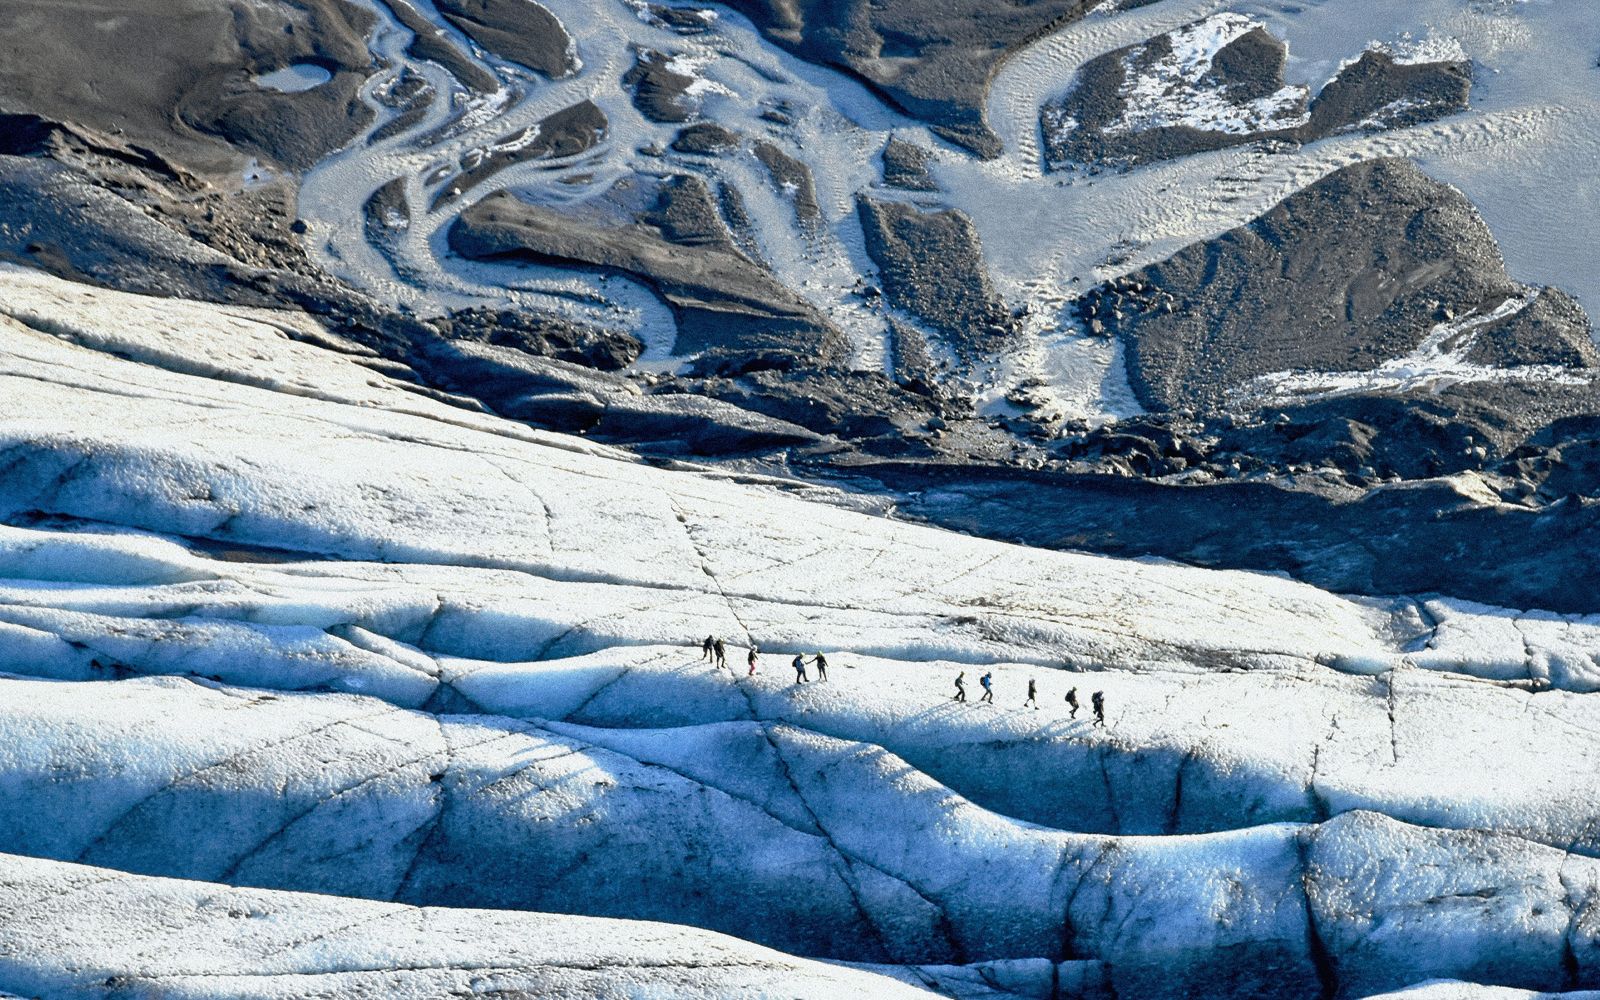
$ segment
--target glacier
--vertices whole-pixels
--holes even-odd
[[[337,996],[434,997],[488,990],[499,996],[568,998],[686,995],[714,998],[748,997],[766,992],[819,1000],[847,995],[868,995],[894,1000],[928,995],[879,975],[801,960],[719,935],[676,926],[552,915],[434,908],[143,877],[78,865],[0,854],[0,916],[7,930],[0,971],[10,997],[23,995],[194,998],[299,998]]]
[[[1025,548],[868,513],[842,490],[729,467],[654,464],[579,437],[538,431],[408,385],[394,368],[301,315],[128,295],[0,265],[0,789],[0,990],[19,995],[216,996],[431,995],[468,986],[516,995],[907,996],[1499,996],[1600,984],[1599,666],[1600,619],[1474,604],[1444,595],[1352,599],[1277,576]],[[994,674],[995,706],[952,703],[954,677]],[[832,663],[829,682],[794,685],[786,661],[822,650]],[[1066,710],[1071,690],[1106,693],[1108,726]],[[734,646],[732,672],[703,661],[697,645],[710,632]],[[1021,706],[1028,680],[1039,682],[1042,709]],[[752,678],[739,652],[762,649]]]

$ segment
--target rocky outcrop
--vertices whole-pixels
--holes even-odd
[[[712,30],[718,16],[718,11],[707,7],[684,6],[647,2],[643,0],[631,0],[630,5],[640,18],[651,24],[684,36],[704,35]]]
[[[883,181],[886,186],[921,192],[935,191],[939,188],[927,170],[931,154],[921,146],[891,136],[882,152]]]
[[[622,331],[602,328],[545,315],[508,310],[476,309],[452,313],[448,318],[435,321],[442,334],[451,341],[467,341],[507,347],[525,353],[605,371],[617,370],[633,362],[644,348],[636,337]]]
[[[184,235],[102,187],[91,174],[66,167],[52,159],[0,156],[0,259],[27,264],[64,277],[147,293],[264,304],[272,300],[269,290],[253,286],[259,276],[256,268],[235,257]]]
[[[1431,62],[1402,61],[1381,48],[1368,48],[1323,88],[1312,102],[1307,132],[1301,138],[1302,142],[1343,131],[1372,131],[1407,127],[1431,121],[1467,109],[1472,82],[1471,63],[1467,60]]]
[[[678,132],[671,144],[672,149],[679,152],[700,155],[713,156],[737,148],[742,140],[737,133],[711,122],[701,122],[686,127]]]
[[[413,36],[407,47],[407,52],[414,57],[440,64],[468,89],[483,92],[493,92],[499,89],[499,82],[493,73],[479,65],[455,40],[449,33],[441,30],[409,0],[383,0],[396,18]]]
[[[404,134],[422,122],[436,93],[431,83],[422,75],[408,68],[404,70],[389,84],[374,89],[373,100],[396,113],[386,123],[369,133],[366,140],[368,145],[376,145]]]
[[[1600,368],[1600,355],[1591,336],[1589,319],[1582,307],[1570,296],[1558,289],[1546,287],[1539,290],[1530,303],[1509,318],[1483,327],[1478,332],[1465,356],[1469,362],[1503,368],[1536,365],[1554,365],[1583,369]]]
[[[1560,446],[1535,446],[1512,460],[1525,467],[1526,494],[1509,478],[1500,492],[1476,473],[1360,489],[1314,476],[1201,478],[1184,485],[1118,475],[1031,474],[999,467],[917,468],[901,463],[854,468],[855,472],[918,495],[899,506],[903,514],[959,530],[984,533],[1030,545],[1090,550],[1131,558],[1155,556],[1211,567],[1287,573],[1341,593],[1381,594],[1445,592],[1488,603],[1575,613],[1594,613],[1600,574],[1585,553],[1600,542],[1600,510],[1592,500],[1565,494],[1576,485],[1593,488],[1594,459],[1573,466],[1574,460],[1595,454],[1593,439]],[[1317,464],[1340,460],[1340,437],[1331,446],[1308,442]],[[1218,465],[1252,462],[1248,452],[1217,453]],[[1151,461],[1158,474],[1183,471]]]
[[[1429,178],[1407,161],[1377,160],[1343,168],[1281,203],[1252,222],[1087,293],[1079,308],[1089,328],[1119,337],[1127,348],[1131,383],[1147,408],[1213,411],[1255,405],[1281,388],[1281,381],[1259,382],[1276,373],[1315,372],[1362,373],[1419,350],[1436,360],[1483,341],[1476,357],[1558,364],[1592,364],[1585,317],[1564,296],[1541,294],[1542,302],[1517,308],[1524,290],[1508,277],[1489,229],[1459,191]],[[1373,388],[1387,386],[1383,376],[1374,376]],[[1410,383],[1390,378],[1399,389]]]
[[[793,202],[797,222],[804,229],[813,231],[823,222],[810,168],[803,162],[789,155],[772,143],[758,140],[752,147],[753,154],[766,169],[773,184],[782,194]]]
[[[10,114],[0,113],[0,156],[49,159],[65,166],[99,163],[129,167],[146,175],[174,183],[180,190],[196,188],[200,182],[186,171],[153,151],[110,135],[66,122],[58,122],[30,113]]]
[[[413,220],[404,178],[393,178],[374,191],[363,204],[363,224],[366,237],[370,244],[383,248],[389,247],[398,235],[408,229]]]
[[[637,53],[635,65],[622,77],[623,86],[631,88],[635,106],[647,118],[658,123],[679,123],[691,121],[699,115],[699,99],[689,90],[696,79],[692,74],[677,71],[674,56],[651,49],[643,49]]]
[[[489,329],[486,339],[459,336],[478,332],[454,319],[451,330],[458,339],[430,345],[413,359],[432,384],[481,402],[500,415],[536,426],[671,454],[723,457],[767,453],[819,443],[822,436],[798,425],[760,412],[758,407],[742,406],[697,394],[671,391],[670,382],[654,394],[638,384],[596,371],[591,358],[599,354],[605,362],[623,362],[630,346],[628,335],[607,330],[602,337],[582,330],[577,344],[566,348],[557,338],[567,330],[544,317],[508,317],[504,323],[472,316]]]

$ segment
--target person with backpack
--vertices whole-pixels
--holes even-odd
[[[980,684],[984,690],[984,694],[980,697],[980,702],[993,703],[992,675],[992,671],[984,673],[980,678]]]
[[[964,679],[964,671],[960,672],[955,680],[956,693],[953,700],[959,702],[967,702],[967,694]]]
[[[747,651],[748,676],[753,676],[757,673],[758,653],[758,648],[753,642]]]
[[[728,669],[726,657],[726,646],[723,639],[716,638],[713,648],[716,667],[723,669]]]
[[[702,660],[708,662],[714,662],[715,641],[713,636],[708,635],[701,644],[702,654]]]
[[[792,661],[792,665],[796,672],[795,684],[808,683],[808,678],[806,672],[806,664],[803,654],[797,653]]]
[[[1036,698],[1036,679],[1030,678],[1028,682],[1027,697],[1024,703],[1024,708],[1031,704],[1035,710],[1039,710]]]
[[[1097,691],[1092,694],[1091,698],[1092,706],[1095,718],[1094,725],[1103,727],[1105,725],[1104,702],[1104,696],[1102,691]]]
[[[1065,695],[1065,701],[1070,709],[1070,713],[1069,718],[1074,719],[1080,706],[1075,686]]]
[[[822,652],[818,651],[814,656],[813,663],[817,669],[819,682],[825,682],[828,680],[827,673],[828,662]]]

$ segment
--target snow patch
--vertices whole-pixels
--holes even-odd
[[[1230,100],[1226,87],[1208,78],[1217,53],[1253,30],[1264,28],[1262,22],[1234,13],[1220,13],[1175,30],[1164,36],[1170,43],[1172,51],[1141,70],[1139,66],[1148,53],[1149,45],[1136,47],[1122,59],[1126,76],[1118,94],[1126,102],[1122,115],[1103,130],[1108,134],[1125,134],[1166,127],[1186,127],[1206,131],[1246,134],[1299,127],[1310,120],[1305,107],[1309,89],[1300,85],[1286,86],[1272,94],[1241,103]]]
[[[701,74],[704,68],[714,62],[719,57],[715,54],[697,53],[676,53],[664,66],[666,71],[693,80],[683,91],[688,95],[698,99],[707,94],[717,94],[729,97],[737,96],[733,91],[720,83]]]
[[[1467,361],[1479,333],[1487,326],[1508,319],[1532,303],[1540,291],[1529,287],[1488,312],[1436,324],[1417,347],[1404,356],[1386,361],[1373,370],[1348,372],[1282,371],[1259,376],[1239,391],[1241,396],[1273,404],[1308,402],[1359,393],[1412,391],[1473,382],[1538,381],[1570,385],[1588,385],[1593,377],[1563,366],[1550,364],[1497,367]]]
[[[1422,38],[1416,38],[1409,32],[1405,32],[1394,42],[1375,42],[1369,47],[1385,53],[1397,64],[1410,65],[1437,63],[1457,63],[1469,61],[1470,58],[1461,42],[1455,37],[1430,33]]]
[[[330,81],[333,74],[326,67],[312,63],[298,63],[264,74],[255,76],[252,81],[259,87],[285,93],[299,93],[313,89]]]

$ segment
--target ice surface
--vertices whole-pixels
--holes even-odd
[[[807,734],[750,729],[689,734],[700,772],[649,748],[677,741],[667,736],[517,725],[466,716],[429,717],[354,698],[284,696],[266,701],[171,681],[129,681],[108,692],[99,686],[9,682],[14,711],[4,762],[10,800],[31,804],[5,818],[5,841],[23,853],[102,864],[122,870],[424,903],[585,912],[696,923],[815,955],[934,962],[954,948],[981,959],[1041,954],[1059,933],[1058,867],[1080,868],[1099,841],[1030,828],[969,805],[885,754]],[[1213,849],[1224,857],[1284,839],[1282,830],[1232,835]],[[181,744],[162,734],[160,718],[186,719]],[[96,747],[115,748],[119,767],[95,769]],[[1140,850],[1130,866],[1171,864],[1158,854]],[[884,807],[904,813],[905,823],[883,824]],[[876,934],[863,941],[862,909]]]
[[[86,350],[47,334],[12,325],[0,373],[7,385],[0,453],[15,459],[0,496],[12,512],[35,510],[91,521],[347,560],[377,560],[409,568],[355,571],[391,580],[421,572],[431,602],[442,565],[511,571],[464,607],[446,600],[431,635],[439,651],[490,658],[525,659],[562,635],[571,652],[619,641],[681,641],[708,618],[725,631],[773,645],[807,639],[817,607],[830,609],[829,628],[862,652],[988,662],[1010,655],[1052,665],[1071,655],[1104,663],[1164,662],[1202,667],[1303,662],[1338,650],[1375,654],[1391,648],[1381,636],[1387,617],[1372,608],[1278,578],[1038,551],[886,521],[725,480],[651,469],[611,451],[421,399],[361,366],[326,354],[338,370],[323,376],[303,353],[287,351],[222,383]],[[250,384],[265,380],[325,386],[320,395],[292,397]],[[560,593],[591,611],[576,621],[547,614]],[[69,433],[40,417],[69,402],[77,416]],[[1225,637],[1192,626],[1226,612],[1237,626]],[[175,436],[171,428],[203,422],[205,435]],[[26,296],[30,278],[16,281],[16,300]],[[151,475],[152,461],[172,471]]]
[[[1585,990],[1565,992],[1548,992],[1489,986],[1455,980],[1437,979],[1420,983],[1408,988],[1372,996],[1367,1000],[1558,1000],[1600,1000],[1600,992]]]
[[[16,852],[130,871],[405,902],[559,911],[694,924],[809,955],[906,966],[961,966],[955,981],[1006,975],[1107,978],[1122,995],[1237,995],[1315,991],[1329,961],[1352,996],[1441,976],[1541,989],[1565,982],[1564,940],[1588,966],[1600,852],[1594,706],[1600,621],[1478,606],[1440,596],[1388,602],[1354,601],[1277,577],[1026,549],[850,511],[831,490],[706,470],[653,468],[615,451],[416,396],[306,320],[215,306],[142,300],[9,268],[0,277],[0,671],[0,842]],[[146,968],[110,939],[84,945],[98,980]],[[953,677],[994,671],[996,707],[951,703]],[[279,922],[315,938],[321,907],[366,905],[295,897]],[[792,685],[786,659],[822,649],[832,662],[829,682]],[[1107,728],[1066,712],[1067,688],[1107,693]],[[728,638],[739,677],[701,660],[696,647],[707,632]],[[0,971],[35,977],[70,974],[41,956],[0,961]],[[32,922],[0,921],[8,954],[32,954],[24,943]],[[742,646],[762,645],[761,671],[743,678]],[[207,941],[197,924],[156,922],[182,940]],[[35,992],[54,979],[0,979],[0,987]],[[636,958],[651,969],[652,930],[642,924]],[[1027,679],[1040,681],[1041,710],[1021,706]],[[281,970],[260,956],[226,974]]]
[[[135,872],[427,904],[563,911],[690,923],[812,955],[924,964],[952,955],[988,962],[1052,954],[1065,930],[1076,954],[1110,963],[1125,986],[1171,981],[1243,988],[1237,975],[1215,968],[1219,951],[1314,979],[1305,931],[1310,910],[1322,945],[1350,963],[1342,977],[1354,987],[1379,989],[1436,974],[1472,974],[1527,984],[1558,968],[1565,934],[1587,950],[1593,929],[1568,929],[1568,908],[1600,897],[1600,861],[1509,835],[1418,827],[1359,810],[1316,825],[1268,824],[1204,835],[1105,837],[1021,822],[981,808],[882,749],[789,727],[738,723],[665,731],[515,724],[485,716],[427,716],[354,696],[262,694],[164,679],[96,685],[0,681],[7,706],[1,762],[10,811],[0,831],[16,851]]]
[[[710,1000],[771,996],[831,1000],[850,995],[896,1000],[930,995],[882,976],[796,958],[724,936],[678,926],[567,916],[444,908],[430,908],[136,876],[99,868],[4,855],[0,857],[0,917],[7,949],[0,956],[0,988],[25,996],[175,998],[279,998],[297,1000],[310,996],[378,996],[417,1000],[478,992],[568,1000],[608,997],[701,997]]]

